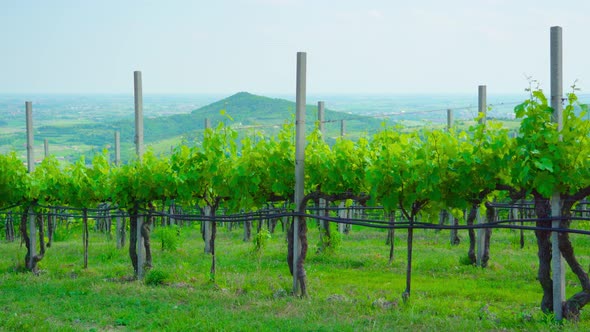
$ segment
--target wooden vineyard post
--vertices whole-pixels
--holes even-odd
[[[558,125],[558,132],[561,132],[563,127],[562,114],[563,79],[562,64],[562,27],[555,26],[550,28],[550,54],[551,96],[551,106],[553,109],[552,121]],[[556,231],[551,233],[552,251],[552,264],[553,296],[553,308],[555,319],[559,321],[563,319],[563,303],[565,300],[565,269],[563,259],[559,247],[559,233]],[[552,221],[552,228],[560,228],[561,207],[562,205],[560,193],[556,191],[552,194],[551,201],[551,216],[556,219]],[[562,139],[560,134],[560,140]]]
[[[34,154],[34,136],[33,132],[32,109],[32,102],[28,101],[25,102],[26,114],[27,150],[27,162],[28,172],[30,173],[34,172],[35,167]],[[29,259],[29,266],[31,269],[35,266],[34,258],[36,254],[36,241],[37,237],[36,232],[36,223],[34,211],[32,206],[30,206],[28,212],[29,243],[29,250],[30,254]]]
[[[296,213],[301,212],[302,202],[304,195],[304,174],[305,152],[305,119],[306,97],[306,52],[297,52],[297,59],[296,86],[296,131],[295,174],[295,186],[294,191],[295,209]],[[302,294],[305,291],[301,286],[300,274],[303,275],[304,271],[300,271],[299,262],[301,253],[300,232],[300,217],[296,215],[293,221],[293,261],[292,265],[293,279],[293,294],[297,295],[301,290]]]
[[[481,84],[478,88],[478,112],[479,124],[485,125],[486,123],[487,110],[486,93],[486,86]],[[477,228],[476,246],[477,250],[476,261],[476,266],[483,267],[483,258],[485,242],[485,234],[487,230],[483,228]],[[477,224],[482,225],[485,219],[482,215],[480,207],[478,207],[477,214]]]

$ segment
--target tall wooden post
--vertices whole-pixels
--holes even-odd
[[[345,120],[341,120],[341,132],[340,134],[341,138],[344,138],[346,134],[346,127]]]
[[[305,119],[306,97],[306,52],[297,52],[297,59],[296,98],[296,145],[295,168],[295,186],[294,195],[296,212],[301,212],[301,206],[304,195],[304,174],[305,152]],[[300,289],[299,276],[300,273],[298,263],[301,253],[301,244],[299,238],[300,217],[295,216],[293,223],[293,293],[297,295]]]
[[[562,27],[555,26],[550,28],[550,57],[551,67],[550,71],[551,79],[551,106],[553,109],[552,121],[558,125],[558,131],[561,132],[563,127],[562,112],[563,83],[562,58]],[[552,250],[552,269],[553,291],[553,309],[556,320],[563,320],[563,315],[562,305],[565,300],[565,269],[563,259],[559,247],[559,232],[551,232]],[[561,217],[561,210],[562,204],[559,192],[554,192],[551,198],[551,207],[552,217],[557,218]],[[553,228],[560,228],[560,220],[555,220],[551,222]],[[560,140],[562,139],[560,134]]]
[[[32,108],[32,102],[28,101],[25,102],[26,114],[27,147],[27,162],[28,172],[30,173],[34,172],[35,167],[34,152],[34,135],[33,131]],[[36,241],[37,237],[36,232],[36,225],[34,212],[32,207],[29,207],[28,216],[29,240],[30,257],[29,258],[29,265],[32,269],[34,265],[34,257],[36,254]]]

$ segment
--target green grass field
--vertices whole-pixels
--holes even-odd
[[[0,330],[105,331],[129,330],[164,331],[378,331],[409,330],[413,331],[550,330],[569,331],[590,330],[590,315],[584,311],[579,322],[555,323],[551,316],[540,312],[541,289],[536,279],[537,260],[534,233],[526,233],[526,247],[520,250],[517,231],[496,230],[492,236],[490,267],[485,269],[459,263],[467,251],[467,232],[461,231],[461,245],[452,247],[448,242],[449,232],[415,231],[414,269],[411,299],[406,304],[400,300],[405,284],[405,231],[397,231],[393,265],[388,264],[388,248],[385,244],[386,232],[353,226],[351,234],[343,236],[340,249],[330,253],[315,253],[319,236],[314,221],[310,221],[309,250],[306,267],[310,297],[296,298],[290,295],[292,280],[286,262],[286,237],[279,226],[261,253],[253,253],[253,242],[243,242],[241,229],[218,228],[218,238],[216,242],[217,274],[214,283],[209,274],[211,256],[203,253],[204,246],[197,224],[181,228],[179,247],[173,251],[163,251],[156,230],[152,239],[154,268],[146,275],[146,282],[131,281],[132,271],[127,248],[118,250],[114,241],[99,233],[90,233],[89,269],[83,269],[81,230],[75,229],[68,233],[58,228],[57,237],[63,239],[54,243],[40,263],[41,274],[37,276],[21,270],[25,249],[18,243],[0,243],[0,308]],[[584,266],[589,260],[589,238],[574,235],[578,257]],[[567,294],[571,295],[580,289],[572,274],[567,274]]]

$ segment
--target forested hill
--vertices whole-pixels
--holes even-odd
[[[295,113],[295,103],[287,100],[254,95],[246,92],[241,92],[231,96],[195,110],[188,114],[181,114],[159,117],[148,117],[144,119],[144,132],[146,145],[152,145],[157,152],[169,151],[170,147],[181,142],[182,138],[190,141],[200,139],[206,117],[210,120],[211,126],[215,126],[221,121],[238,128],[245,126],[259,126],[256,130],[272,136],[277,132],[280,125],[289,121],[294,121]],[[53,144],[62,145],[66,151],[69,146],[85,146],[89,147],[87,154],[91,154],[113,144],[113,136],[115,131],[119,131],[121,136],[122,156],[124,161],[132,155],[135,129],[133,118],[99,123],[39,127],[35,134],[36,139],[47,139]],[[365,133],[370,133],[378,131],[382,120],[333,111],[326,109],[325,114],[326,125],[328,141],[332,141],[340,135],[340,119],[346,119],[346,134],[353,139]],[[317,105],[307,105],[306,117],[308,130],[312,130],[317,117]],[[239,129],[240,134],[247,134],[254,129]],[[78,154],[85,151],[72,152]],[[229,120],[228,114],[234,120]],[[223,116],[222,109],[227,115]]]
[[[293,120],[295,116],[296,103],[284,99],[267,97],[255,95],[245,92],[240,92],[229,97],[198,109],[192,112],[190,115],[197,119],[202,119],[207,118],[211,119],[212,126],[219,121],[227,121],[227,117],[221,115],[220,111],[223,110],[232,117],[234,125],[241,126],[247,126],[258,125],[262,126],[261,130],[277,125]],[[326,121],[331,121],[325,124],[328,137],[334,137],[340,135],[340,119],[346,119],[346,132],[353,137],[357,137],[364,132],[372,132],[378,130],[382,120],[333,111],[326,109],[324,117]],[[312,129],[315,122],[318,118],[317,105],[307,105],[306,110],[306,119],[308,131]],[[228,124],[232,123],[230,120]]]

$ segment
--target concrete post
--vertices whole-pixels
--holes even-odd
[[[31,173],[35,170],[34,149],[34,135],[33,131],[32,110],[32,102],[28,101],[25,102],[26,112],[26,121],[27,143],[27,160],[28,172]]]
[[[204,226],[204,242],[205,240],[204,252],[208,254],[213,252],[212,251],[211,245],[212,231],[212,221],[210,220],[205,220],[203,224]],[[203,210],[204,216],[208,218],[211,217],[211,208],[208,204],[202,208],[204,209]]]
[[[143,107],[142,84],[142,76],[141,71],[134,71],[134,85],[135,107],[135,128],[136,132],[135,135],[136,153],[140,161],[142,160],[144,149],[144,138],[143,115]]]
[[[136,247],[138,270],[137,276],[139,280],[143,279],[144,275],[145,256],[144,239],[142,235],[142,231],[144,220],[144,215],[138,215],[137,220],[137,238]]]
[[[321,133],[323,138],[325,139],[325,133],[324,114],[324,103],[323,101],[319,101],[318,104],[318,115],[319,129]]]
[[[120,166],[121,162],[120,145],[120,133],[119,131],[115,131],[114,135],[115,145],[115,164],[116,166]]]
[[[478,87],[478,116],[481,116],[480,120],[479,118],[479,123],[485,125],[486,121],[487,113],[487,104],[486,87],[485,85],[481,85],[479,86]]]
[[[319,129],[321,133],[323,139],[325,142],[325,128],[324,119],[325,105],[323,101],[318,101],[318,117]],[[320,197],[319,202],[319,215],[325,217],[329,216],[329,214],[326,200]],[[322,225],[322,229],[329,230],[329,222],[321,219],[320,224]]]
[[[450,132],[453,125],[453,113],[452,109],[447,109],[447,132]]]
[[[558,132],[561,132],[563,126],[562,115],[563,80],[562,61],[562,27],[555,26],[550,28],[550,55],[551,95],[551,106],[553,109],[552,121],[558,124]],[[552,232],[551,236],[552,246],[552,269],[553,291],[553,309],[556,320],[563,320],[563,315],[562,304],[565,300],[565,269],[563,259],[559,247],[559,232]],[[562,204],[559,192],[554,192],[551,198],[551,203],[552,217],[558,218],[561,217],[561,208]],[[553,228],[560,228],[560,220],[555,220],[551,223]]]
[[[296,212],[300,212],[302,207],[301,205],[304,195],[304,174],[305,152],[305,119],[306,97],[306,52],[297,52],[296,104],[296,145],[295,168],[295,186],[294,195]],[[293,293],[297,295],[300,289],[300,284],[298,280],[299,273],[297,264],[299,260],[301,252],[301,245],[299,239],[299,230],[300,218],[295,215],[293,223],[293,252]]]
[[[29,101],[25,102],[26,114],[26,121],[27,143],[27,162],[28,172],[30,173],[34,172],[35,167],[34,152],[34,135],[33,131],[32,110],[32,102]],[[32,268],[34,265],[34,257],[36,254],[36,240],[37,236],[36,231],[35,215],[32,207],[29,207],[28,216],[29,240],[29,247],[30,251],[29,266]]]
[[[48,140],[46,139],[44,139],[44,156],[46,159],[49,155],[49,149]]]

